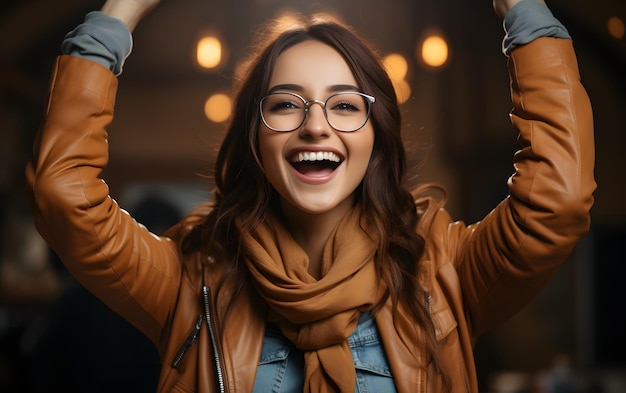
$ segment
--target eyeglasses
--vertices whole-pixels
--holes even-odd
[[[321,105],[326,119],[330,126],[338,131],[347,132],[357,131],[365,125],[369,119],[371,106],[375,101],[374,97],[358,92],[342,92],[331,95],[325,101],[317,100],[307,101],[299,95],[291,92],[275,92],[269,94],[261,99],[259,105],[260,113],[263,123],[270,129],[277,132],[289,132],[300,128],[304,122],[311,105],[316,103]]]

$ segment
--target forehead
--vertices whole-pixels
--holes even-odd
[[[297,44],[281,53],[277,58],[270,81],[269,88],[277,85],[290,84],[301,86],[303,90],[313,93],[330,90],[332,86],[341,85],[350,85],[357,86],[356,79],[343,57],[332,47],[319,41],[311,40]]]

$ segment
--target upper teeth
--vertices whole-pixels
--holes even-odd
[[[327,160],[335,162],[340,162],[340,157],[332,152],[299,152],[294,158],[294,162],[311,161],[318,161]]]

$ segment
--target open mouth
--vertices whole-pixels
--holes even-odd
[[[331,173],[343,162],[343,158],[333,152],[323,152],[299,152],[293,155],[289,160],[292,166],[300,173],[312,176],[323,176]]]

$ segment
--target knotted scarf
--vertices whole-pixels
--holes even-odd
[[[323,251],[322,277],[319,281],[308,273],[308,256],[296,242],[278,218],[271,216],[252,233],[244,235],[243,241],[246,257],[246,263],[258,291],[270,308],[268,319],[279,326],[286,337],[304,353],[304,391],[313,393],[338,392],[355,392],[356,374],[350,349],[347,339],[357,326],[359,314],[378,302],[384,292],[385,286],[377,281],[374,263],[375,244],[362,226],[360,209],[353,209],[340,222],[331,234]]]

